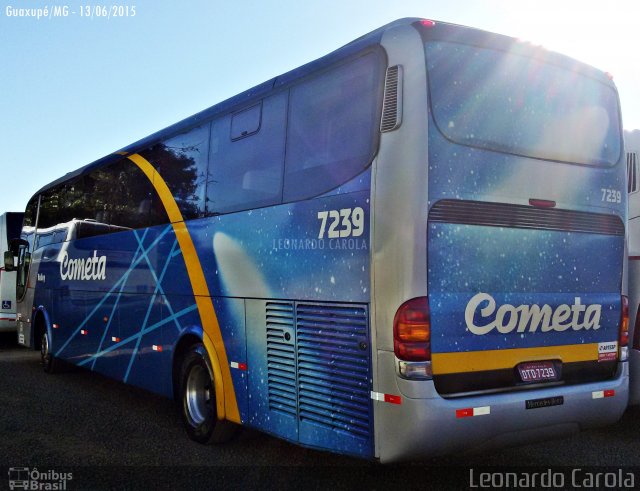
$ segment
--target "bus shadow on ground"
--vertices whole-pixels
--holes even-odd
[[[20,348],[20,347],[17,341],[17,336],[16,332],[0,332],[0,350],[7,350]]]

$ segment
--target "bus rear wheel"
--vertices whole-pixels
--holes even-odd
[[[49,335],[46,329],[42,332],[40,345],[41,357],[41,361],[43,368],[46,373],[55,373],[57,369],[57,361],[51,351],[52,349],[50,340]]]
[[[183,359],[180,375],[181,415],[187,432],[191,439],[203,444],[214,443],[221,443],[232,438],[236,430],[235,424],[217,418],[215,388],[211,366],[206,350],[200,343],[193,346]]]

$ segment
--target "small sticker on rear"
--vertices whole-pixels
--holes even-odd
[[[10,310],[11,308],[12,302],[9,300],[2,300],[2,307],[0,307],[4,310]]]
[[[616,361],[618,354],[618,341],[613,341],[611,342],[598,343],[598,362],[607,361]]]

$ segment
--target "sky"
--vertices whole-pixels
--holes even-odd
[[[624,129],[640,129],[640,64],[637,50],[640,45],[640,1],[622,0],[607,2],[563,0],[321,0],[187,0],[183,1],[149,0],[105,0],[104,6],[119,5],[128,16],[107,18],[82,16],[86,4],[76,0],[0,0],[0,168],[4,185],[0,191],[0,211],[23,211],[30,196],[50,181],[249,88],[321,56],[378,27],[402,17],[420,17],[470,26],[516,37],[568,55],[612,74],[620,95]],[[19,17],[19,9],[51,9],[55,6],[69,8],[67,17]]]

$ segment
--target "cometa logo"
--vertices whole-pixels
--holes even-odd
[[[465,310],[465,319],[467,328],[474,334],[479,335],[487,334],[494,329],[503,334],[514,332],[520,333],[542,331],[542,332],[555,331],[600,329],[601,304],[582,305],[580,297],[575,297],[573,305],[561,304],[555,310],[550,306],[546,304],[541,307],[537,304],[516,306],[505,304],[497,307],[495,299],[491,295],[484,293],[478,293],[469,301]]]
[[[70,259],[66,250],[62,252],[60,260],[60,274],[62,280],[106,280],[106,256],[97,256],[97,251],[93,250],[93,255],[85,259]]]

